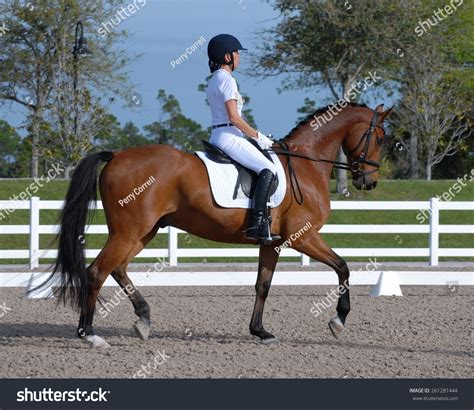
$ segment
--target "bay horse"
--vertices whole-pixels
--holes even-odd
[[[144,341],[150,336],[150,310],[148,304],[127,275],[127,266],[156,234],[159,228],[174,226],[202,238],[225,243],[255,243],[244,238],[249,209],[220,208],[213,199],[205,165],[197,156],[166,145],[157,144],[127,149],[119,152],[104,151],[85,156],[74,170],[60,218],[60,230],[58,236],[58,255],[49,281],[53,281],[59,301],[68,302],[80,311],[77,335],[94,347],[109,347],[108,342],[93,333],[93,318],[99,291],[110,273],[131,301],[138,319],[134,325],[137,335]],[[340,286],[347,286],[347,291],[338,294],[337,316],[328,323],[331,331],[336,339],[343,330],[350,307],[348,284],[349,272],[346,262],[323,241],[319,232],[330,214],[329,182],[334,165],[351,171],[353,185],[358,189],[370,190],[376,186],[378,178],[380,147],[385,135],[383,122],[392,109],[383,111],[383,103],[373,110],[363,105],[347,103],[321,109],[302,121],[282,140],[272,146],[284,166],[288,183],[285,196],[281,204],[271,210],[272,230],[282,239],[270,245],[260,245],[255,304],[250,323],[250,333],[265,343],[275,342],[276,338],[264,328],[262,321],[263,310],[279,255],[279,246],[304,226],[312,227],[291,243],[291,248],[327,265],[337,273]],[[83,246],[90,202],[97,201],[97,178],[109,233],[106,245],[87,269]],[[337,163],[335,159],[341,144],[349,163]],[[140,193],[132,201],[131,192],[142,186]],[[98,177],[101,162],[106,164]]]

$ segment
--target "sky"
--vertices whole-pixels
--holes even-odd
[[[255,31],[274,26],[278,20],[278,13],[268,1],[260,0],[134,0],[137,5],[145,4],[135,13],[120,23],[118,28],[127,30],[130,36],[122,46],[132,54],[143,54],[140,58],[131,62],[128,68],[131,82],[134,86],[138,96],[129,96],[135,101],[140,98],[140,106],[132,107],[123,103],[117,103],[110,108],[122,125],[127,121],[131,121],[141,128],[145,125],[158,120],[158,103],[156,99],[159,89],[164,89],[167,94],[173,94],[179,101],[183,114],[207,127],[210,122],[210,113],[205,101],[205,94],[196,90],[198,85],[204,81],[209,72],[207,61],[207,42],[215,35],[222,33],[234,34],[247,49],[252,50],[259,41]],[[283,137],[292,129],[300,115],[296,110],[304,104],[305,96],[317,101],[317,106],[323,106],[333,101],[326,90],[299,90],[285,91],[279,94],[277,90],[282,84],[283,77],[272,77],[263,80],[244,75],[241,71],[250,67],[246,60],[246,51],[241,53],[241,67],[233,73],[242,92],[251,98],[250,106],[259,129],[264,133],[271,133],[277,138]],[[26,113],[15,104],[9,109],[2,109],[0,117],[15,126],[20,125]],[[172,66],[171,61],[177,60],[184,51],[202,37],[207,41],[179,65]],[[123,4],[132,4],[132,0]]]

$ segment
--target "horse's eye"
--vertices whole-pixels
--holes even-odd
[[[383,139],[381,138],[376,138],[376,144],[377,146],[381,146],[383,143]]]

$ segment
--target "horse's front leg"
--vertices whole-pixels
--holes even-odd
[[[337,313],[336,317],[330,320],[329,327],[333,336],[337,339],[344,329],[346,318],[350,310],[349,281],[349,270],[346,262],[329,247],[323,240],[318,232],[314,231],[304,235],[292,244],[293,248],[329,266],[335,270],[338,276],[339,281],[339,285],[337,289],[338,297],[338,301],[336,309]]]
[[[261,245],[259,253],[259,261],[257,282],[255,286],[256,292],[256,299],[250,325],[250,332],[251,334],[259,337],[263,343],[272,343],[278,341],[275,337],[264,329],[262,321],[263,313],[265,302],[269,292],[273,275],[279,254],[276,250],[274,245]]]

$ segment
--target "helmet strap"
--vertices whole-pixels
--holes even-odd
[[[231,66],[231,70],[234,71],[234,62],[233,51],[229,53],[230,55],[230,62],[227,62],[221,63],[225,65]]]

